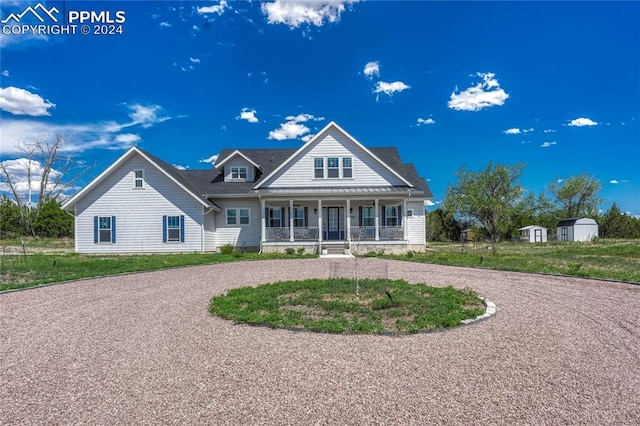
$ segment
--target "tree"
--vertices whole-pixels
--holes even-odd
[[[2,196],[0,199],[0,238],[12,238],[24,234],[25,230],[21,223],[21,217],[20,210],[16,203],[6,196]]]
[[[616,203],[613,203],[610,209],[604,214],[600,220],[600,232],[603,237],[612,238],[640,238],[640,219],[634,218],[626,214],[622,213]]]
[[[548,188],[555,200],[556,205],[565,218],[571,218],[583,216],[596,216],[598,211],[598,205],[603,201],[598,197],[601,187],[601,182],[595,177],[589,176],[586,172],[577,176],[573,176],[564,180],[557,180],[548,186]]]
[[[89,170],[85,165],[75,160],[69,155],[63,155],[63,147],[66,137],[57,134],[53,142],[41,140],[31,143],[19,143],[17,147],[24,157],[17,160],[7,160],[0,162],[0,177],[5,188],[4,192],[8,193],[16,204],[20,213],[20,221],[28,233],[35,235],[33,224],[33,219],[37,217],[42,206],[49,199],[56,199],[66,190],[72,187],[77,180]],[[16,173],[12,166],[23,172],[26,176]],[[34,207],[33,200],[35,195],[37,201]]]
[[[450,212],[440,207],[431,212],[427,212],[425,216],[426,222],[426,233],[428,241],[456,241],[459,239],[460,231],[460,227],[452,212]]]
[[[476,172],[466,170],[464,164],[456,174],[458,180],[455,186],[448,185],[445,205],[465,218],[470,218],[478,222],[487,232],[493,242],[498,241],[512,225],[512,219],[516,213],[524,207],[524,190],[518,182],[525,164],[505,165],[489,163],[485,169]]]
[[[33,227],[36,235],[43,237],[57,238],[73,236],[74,218],[60,208],[60,204],[54,199],[48,199],[42,206],[38,214],[33,223]]]

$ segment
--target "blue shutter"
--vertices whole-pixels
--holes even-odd
[[[112,243],[115,244],[116,242],[116,216],[111,216],[112,226]]]
[[[270,221],[269,212],[269,208],[267,207],[265,207],[265,227],[270,227]]]
[[[94,244],[97,244],[98,242],[98,234],[99,220],[98,216],[94,216]]]
[[[180,241],[184,243],[185,239],[185,217],[186,216],[182,215],[180,217]]]
[[[281,225],[279,225],[283,228],[285,227],[289,227],[289,223],[288,216],[286,216],[287,218],[287,222],[286,224],[284,223],[285,219],[286,209],[287,208],[283,207],[281,209]]]
[[[163,239],[163,243],[166,243],[167,241],[167,216],[165,215],[163,215],[162,220],[162,225]]]
[[[398,225],[401,226],[402,226],[402,217],[403,219],[402,212],[402,207],[400,204],[398,207]]]
[[[306,227],[308,227],[308,207],[304,207],[304,222],[303,226]]]
[[[386,207],[383,205],[381,205],[382,215],[382,225],[380,226],[386,226]]]
[[[363,226],[363,207],[361,206],[358,207],[359,217],[359,226]]]

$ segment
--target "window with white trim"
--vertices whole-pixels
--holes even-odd
[[[134,188],[144,188],[144,170],[134,170]]]
[[[274,208],[269,208],[269,219],[268,217],[269,223],[269,227],[282,227],[282,209],[278,207]]]
[[[180,216],[167,216],[167,241],[171,242],[175,242],[180,241],[180,233],[181,225]]]
[[[353,161],[352,157],[314,157],[314,170],[313,175],[315,179],[341,179],[345,178],[348,179],[353,178]]]
[[[372,206],[363,206],[362,209],[362,226],[375,226],[375,216],[374,207]]]
[[[231,167],[231,178],[234,179],[246,179],[247,177],[247,167],[237,167],[233,166],[235,167]]]
[[[228,208],[226,211],[226,225],[250,225],[250,209],[246,208]]]
[[[342,177],[345,178],[350,178],[353,176],[352,159],[351,157],[343,157],[342,160]]]
[[[304,207],[294,207],[293,210],[293,219],[294,227],[304,227],[306,226],[305,221]]]
[[[388,226],[398,226],[399,221],[398,220],[398,207],[396,206],[385,206],[385,225]]]
[[[98,217],[98,242],[105,243],[112,243],[112,225],[111,216],[106,216],[104,217]]]
[[[314,177],[317,178],[323,178],[324,176],[324,159],[322,158],[314,158]]]

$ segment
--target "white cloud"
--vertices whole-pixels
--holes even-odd
[[[188,166],[184,166],[176,164],[172,164],[172,166],[178,170],[186,170],[190,168]]]
[[[5,88],[0,88],[0,109],[11,113],[15,115],[44,116],[51,116],[49,109],[56,106],[49,101],[44,99],[40,96],[20,88],[10,86]]]
[[[567,126],[581,127],[588,126],[595,126],[599,124],[588,118],[581,117],[570,121]]]
[[[240,115],[236,117],[236,119],[240,119],[248,121],[250,123],[257,123],[260,121],[259,120],[256,116],[257,111],[254,109],[247,108],[243,108],[241,111]]]
[[[276,0],[276,1],[262,3],[261,7],[262,11],[267,17],[268,24],[283,24],[295,29],[301,25],[313,25],[320,27],[326,22],[333,23],[339,21],[341,13],[346,10],[346,6],[359,1],[360,0]]]
[[[203,14],[216,13],[214,14],[222,15],[227,8],[229,7],[226,0],[222,0],[216,5],[207,6],[203,7],[199,7],[196,9],[198,13]]]
[[[38,161],[30,160],[27,158],[18,158],[16,159],[6,160],[1,163],[7,170],[15,188],[19,194],[26,195],[30,189],[36,198],[41,185],[42,176],[44,169]],[[62,175],[59,171],[52,169],[48,178],[50,183]],[[9,190],[9,185],[5,182],[3,176],[3,180],[0,184],[0,192]],[[47,189],[53,189],[52,186]],[[30,180],[29,177],[29,169],[30,171]]]
[[[1,74],[1,75],[5,77],[9,77],[10,76],[10,72],[7,70],[3,70]]]
[[[200,59],[191,57],[189,58],[190,62],[195,63],[199,63],[201,62]]]
[[[377,82],[376,86],[373,92],[378,94],[382,93],[391,96],[396,93],[401,92],[405,90],[410,89],[410,86],[409,86],[403,82],[399,81],[391,82],[385,82],[381,81]]]
[[[314,135],[312,134],[308,134],[304,136],[300,139],[305,143],[312,139]]]
[[[363,72],[366,77],[370,79],[371,79],[375,76],[379,76],[380,70],[379,62],[378,61],[374,61],[372,62],[368,62],[365,66]]]
[[[139,135],[131,133],[127,133],[123,134],[120,134],[115,137],[115,141],[118,142],[125,144],[129,144],[133,145],[141,140],[141,138]]]
[[[30,144],[38,141],[49,142],[53,141],[58,134],[65,139],[61,150],[68,152],[78,152],[93,149],[106,149],[115,150],[128,149],[142,139],[135,133],[120,133],[123,129],[139,127],[147,128],[170,119],[171,117],[157,115],[162,108],[157,105],[146,106],[138,104],[126,105],[130,110],[129,114],[130,121],[123,123],[112,121],[107,121],[87,123],[52,123],[29,119],[16,120],[12,119],[3,119],[0,123],[0,132],[2,136],[2,154],[7,155],[20,155],[19,145],[23,143]]]
[[[609,183],[612,184],[618,184],[619,182],[620,181],[613,179],[615,180],[610,180]]]
[[[521,132],[522,131],[518,128],[510,128],[508,129],[504,131],[502,131],[506,134],[512,135],[516,134],[520,134]]]
[[[162,22],[161,21],[159,25],[162,27],[172,27],[172,26],[169,22],[165,21]]]
[[[552,141],[550,142],[544,142],[541,146],[542,148],[546,148],[557,144],[557,141]]]
[[[546,129],[542,132],[547,133],[553,133],[557,131],[554,129]]]
[[[426,119],[420,118],[417,119],[417,124],[418,126],[423,125],[431,125],[435,124],[435,120],[434,120],[431,118]]]
[[[213,165],[217,160],[219,156],[219,154],[215,154],[207,158],[199,160],[200,163],[207,163]]]
[[[324,117],[317,117],[313,115],[304,113],[293,116],[289,116],[285,117],[286,122],[282,123],[278,128],[269,132],[268,138],[276,140],[300,139],[306,142],[313,136],[309,134],[311,130],[305,125],[300,123],[311,121],[320,121],[324,120]]]
[[[534,128],[527,128],[529,129],[525,129],[521,130],[524,132],[522,133],[528,133],[534,131]]]
[[[481,73],[479,72],[475,74],[483,79],[483,81],[458,93],[458,86],[452,93],[448,103],[448,107],[455,110],[472,111],[479,111],[485,108],[503,105],[510,96],[500,86],[496,78],[494,73]]]

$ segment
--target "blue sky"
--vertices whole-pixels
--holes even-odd
[[[586,172],[602,181],[603,212],[614,202],[633,216],[640,213],[640,2],[403,2],[381,1],[160,2],[152,1],[108,2],[45,1],[37,2],[2,0],[0,14],[3,29],[0,41],[0,135],[2,158],[19,180],[24,174],[24,165],[15,143],[67,134],[65,149],[77,158],[96,166],[85,181],[99,173],[134,144],[177,166],[194,169],[210,167],[211,160],[222,148],[297,147],[332,120],[366,146],[397,146],[404,160],[415,164],[420,174],[428,179],[437,205],[462,164],[476,171],[491,162],[510,164],[526,162],[521,183],[537,195],[555,180]],[[27,7],[34,7],[49,28],[55,25],[76,25],[75,34],[36,34],[19,26],[39,23]],[[116,32],[108,36],[91,33],[102,28]],[[89,21],[78,22],[81,11],[88,12]],[[91,34],[80,34],[81,26],[87,24]],[[43,15],[47,9],[58,23]]]

